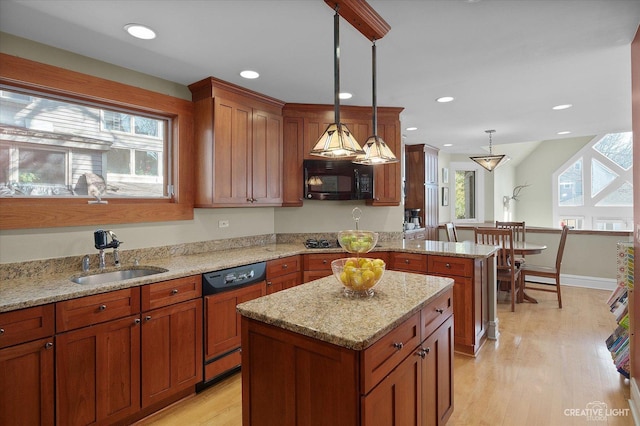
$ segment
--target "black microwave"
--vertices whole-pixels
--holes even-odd
[[[373,198],[373,182],[374,170],[372,165],[362,165],[353,163],[348,160],[304,160],[304,195],[306,199],[327,200],[364,200]]]

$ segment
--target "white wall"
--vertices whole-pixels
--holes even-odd
[[[528,226],[549,227],[559,228],[559,224],[553,223],[552,208],[552,174],[565,162],[588,143],[590,142],[593,136],[572,138],[544,141],[523,161],[516,168],[515,180],[518,185],[526,183],[532,185],[521,191],[521,199],[517,203],[517,214],[514,220],[525,221]]]

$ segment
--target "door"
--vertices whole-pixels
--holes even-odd
[[[240,324],[241,316],[236,311],[236,305],[265,295],[266,293],[266,285],[263,280],[262,282],[246,287],[240,289],[207,296],[205,298],[205,316],[206,320],[205,327],[205,359],[208,360],[216,356],[240,347]]]
[[[413,352],[400,364],[367,395],[362,397],[362,424],[366,426],[384,425],[389,426],[417,426],[421,424],[422,388],[421,364],[422,359]]]
[[[422,385],[424,390],[422,409],[422,425],[427,426],[445,425],[453,410],[453,346],[454,342],[453,327],[453,317],[449,317],[443,324],[422,343],[422,349],[426,354],[422,366]]]
[[[197,299],[153,310],[143,314],[142,339],[142,406],[145,407],[170,396],[201,381],[202,375],[202,299]]]
[[[0,350],[0,414],[0,425],[54,425],[54,360],[53,337],[43,339],[6,348]]]
[[[252,166],[249,171],[251,177],[249,181],[251,185],[249,194],[253,203],[281,205],[283,199],[282,186],[283,137],[282,116],[258,110],[253,110],[252,154]]]
[[[214,133],[213,138],[214,142],[213,157],[214,168],[213,173],[213,185],[214,191],[213,202],[221,204],[249,204],[251,183],[249,179],[251,166],[250,151],[250,146],[252,138],[252,119],[253,111],[251,107],[240,103],[216,97],[214,101]]]
[[[61,334],[56,336],[56,381],[57,423],[61,425],[83,425],[97,422],[112,423],[140,410],[140,317],[136,315]]]

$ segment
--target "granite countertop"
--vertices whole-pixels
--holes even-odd
[[[350,298],[343,295],[343,286],[332,276],[327,277],[237,305],[237,309],[243,316],[326,342],[356,350],[365,349],[411,316],[452,286],[454,281],[448,278],[393,271],[386,271],[382,279],[374,289],[375,294],[369,298]]]
[[[34,262],[37,267],[29,267],[20,263],[5,267],[5,274],[0,281],[0,313],[95,294],[101,293],[213,271],[305,253],[344,252],[341,248],[333,249],[306,249],[302,243],[274,243],[238,248],[231,248],[186,255],[175,255],[169,254],[164,257],[141,259],[140,267],[148,266],[168,269],[168,271],[152,275],[115,282],[91,285],[75,283],[69,280],[72,276],[81,275],[80,263],[74,258],[72,263],[56,262],[56,260]],[[497,247],[464,242],[456,243],[447,242],[414,240],[409,241],[383,241],[374,251],[399,251],[473,258],[484,258],[492,255]],[[132,263],[123,260],[122,268],[133,267]],[[104,270],[106,272],[118,269],[112,267]],[[55,263],[64,263],[61,267]],[[90,273],[96,273],[95,267]]]

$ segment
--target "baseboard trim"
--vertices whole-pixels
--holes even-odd
[[[565,274],[561,274],[561,285],[566,286],[571,286],[613,291],[616,287],[617,283],[614,278],[608,279],[609,278],[592,277],[575,275]],[[545,284],[553,284],[556,282],[552,279],[548,279],[543,277],[536,277],[533,279],[527,278],[527,282],[531,282],[533,283],[537,282]]]
[[[635,426],[640,425],[640,391],[637,384],[636,380],[632,377],[630,381],[630,394],[629,405]]]

